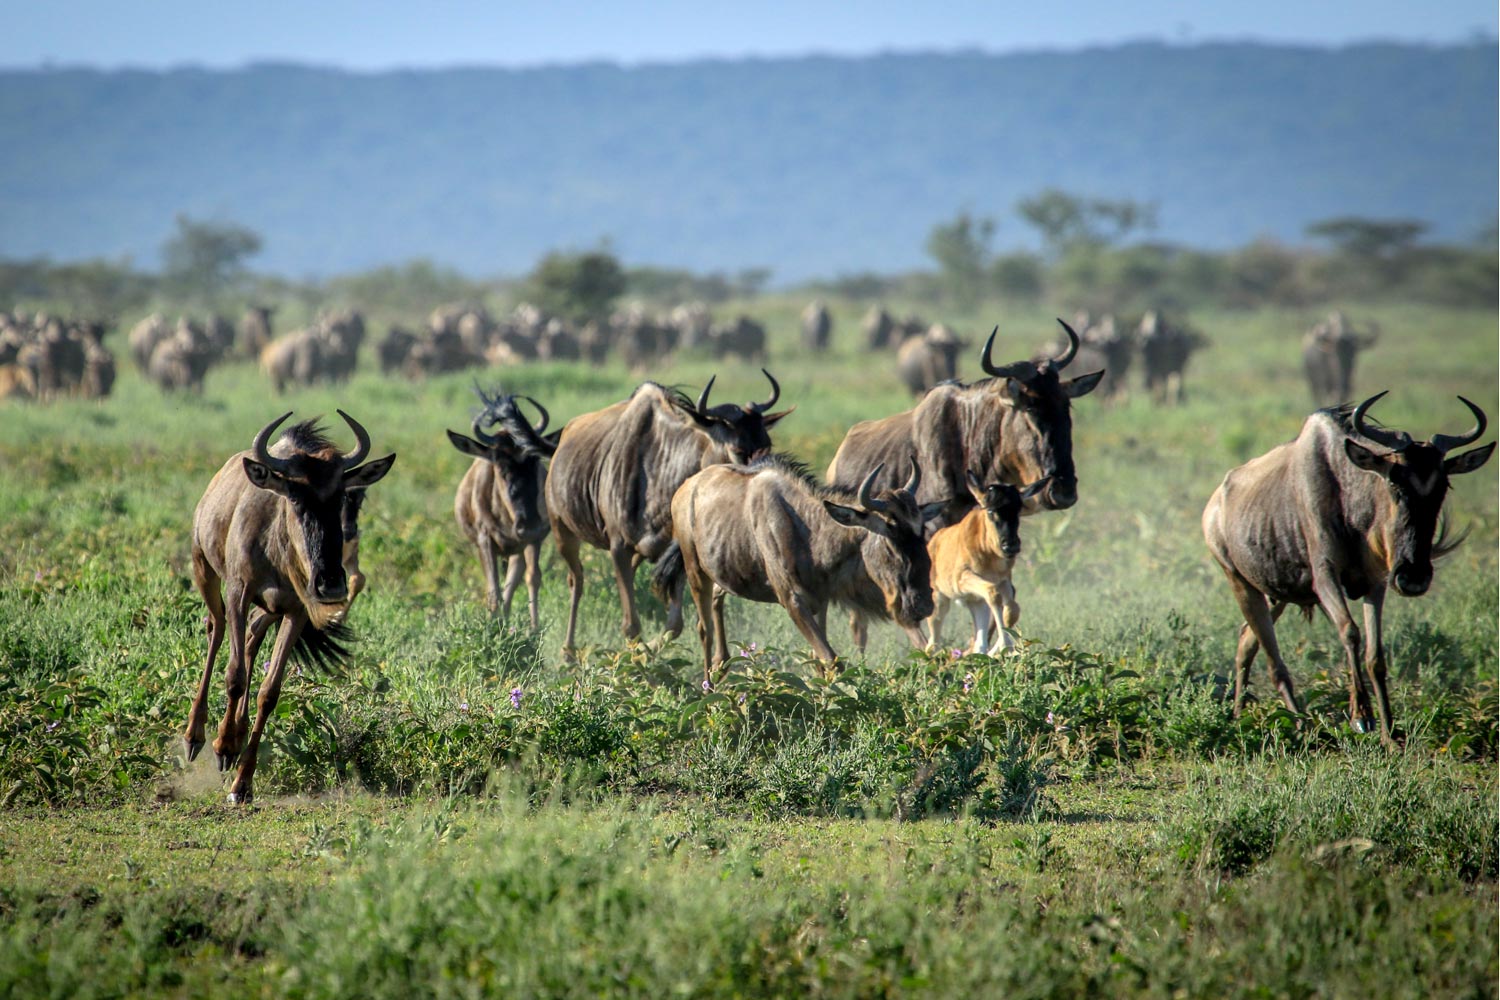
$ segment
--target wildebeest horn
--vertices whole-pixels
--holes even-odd
[[[533,398],[529,396],[519,397],[528,400],[539,412],[541,416],[540,424],[535,425],[534,429],[538,436],[542,435],[550,421],[550,416],[545,407]]]
[[[883,469],[885,463],[880,463],[871,472],[860,485],[857,492],[857,501],[861,508],[874,512],[884,511],[887,507],[886,503],[875,499],[872,494],[875,481]]]
[[[1351,423],[1356,433],[1370,441],[1388,449],[1393,453],[1402,451],[1411,444],[1411,437],[1403,432],[1394,432],[1368,426],[1365,422],[1365,414],[1372,405],[1386,395],[1389,390],[1385,390],[1362,401],[1353,411]]]
[[[1068,323],[1061,318],[1057,318],[1057,322],[1061,325],[1069,339],[1069,346],[1062,355],[1052,360],[1053,367],[1059,371],[1066,367],[1075,357],[1080,345],[1080,340],[1079,336]]]
[[[1458,399],[1466,405],[1476,418],[1476,425],[1469,433],[1457,436],[1438,434],[1432,437],[1431,444],[1441,452],[1445,453],[1452,449],[1464,446],[1473,442],[1483,435],[1487,427],[1487,419],[1483,410],[1470,400],[1460,395]]]
[[[471,424],[471,432],[475,440],[486,447],[492,447],[498,442],[498,437],[487,433],[481,428],[485,418],[488,414],[487,410],[482,412],[474,417]]]
[[[915,499],[921,480],[921,475],[920,468],[915,457],[911,457],[911,476],[902,488]]]
[[[274,470],[283,472],[287,471],[289,464],[287,460],[273,457],[268,453],[268,445],[277,428],[291,416],[293,412],[289,411],[263,427],[254,440],[252,447],[252,452],[256,461]]]
[[[770,399],[764,403],[751,403],[751,409],[757,413],[762,413],[774,406],[779,399],[780,390],[779,385],[776,380],[765,368],[760,369],[770,382],[773,391]]]
[[[371,444],[368,434],[361,424],[344,411],[340,409],[336,411],[350,427],[356,437],[356,446],[353,452],[343,455],[343,465],[345,470],[351,470],[365,460],[369,453]]]
[[[989,336],[984,347],[981,359],[981,365],[983,370],[992,377],[1023,378],[1035,372],[1035,366],[1029,361],[1016,362],[1002,366],[996,366],[992,361],[992,351],[993,343],[998,332],[998,325],[996,325]]]
[[[697,411],[699,416],[706,420],[711,419],[707,409],[707,404],[711,389],[716,379],[716,374],[710,378],[708,382],[704,387],[697,401]]]

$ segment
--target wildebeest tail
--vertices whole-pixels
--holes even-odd
[[[661,600],[666,601],[679,589],[685,577],[685,566],[679,542],[673,540],[657,562],[652,573],[652,590]]]

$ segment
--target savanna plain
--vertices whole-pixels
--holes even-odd
[[[1238,719],[1225,693],[1240,617],[1198,529],[1203,504],[1228,469],[1295,436],[1311,407],[1297,359],[1313,310],[1195,313],[1211,345],[1191,359],[1184,405],[1159,409],[1137,387],[1124,402],[1074,401],[1077,507],[1022,520],[1020,652],[1000,659],[964,654],[966,615],[950,613],[944,649],[914,654],[894,626],[877,626],[862,659],[835,612],[829,638],[852,662],[840,677],[824,678],[780,607],[729,602],[732,668],[705,692],[692,612],[682,639],[662,641],[663,609],[639,574],[647,643],[624,644],[607,558],[589,550],[578,665],[559,657],[567,582],[547,543],[539,634],[526,628],[524,594],[508,622],[485,612],[478,561],[453,522],[452,494],[467,464],[442,431],[467,429],[475,402],[469,373],[414,383],[379,377],[370,357],[349,384],[275,397],[252,363],[215,368],[201,397],[160,395],[125,363],[112,398],[0,409],[0,996],[909,996],[1494,997],[1497,986],[1497,498],[1495,466],[1455,479],[1446,512],[1469,539],[1442,562],[1427,596],[1387,601],[1386,638],[1401,748],[1350,732],[1341,648],[1327,620],[1286,614],[1279,632],[1308,714],[1289,716],[1256,663],[1252,702]],[[205,651],[204,610],[188,572],[192,509],[215,470],[278,413],[322,414],[342,442],[336,406],[356,416],[397,465],[364,505],[361,562],[371,582],[349,616],[359,638],[347,668],[290,675],[263,748],[254,806],[229,806],[211,753],[186,766],[180,736]],[[1389,387],[1380,418],[1421,438],[1470,426],[1459,393],[1498,414],[1495,312],[1348,304],[1383,329],[1355,376],[1360,396]],[[771,369],[796,412],[774,430],[776,445],[822,470],[851,423],[908,408],[890,357],[858,348],[860,304],[835,302],[834,351],[815,358],[799,348],[796,299],[768,296],[745,304],[771,331]],[[641,378],[618,367],[534,364],[480,374],[488,386],[536,396],[561,422],[624,398]],[[945,317],[971,339],[959,375],[976,378],[981,337],[997,322],[999,360],[1026,358],[1057,329],[1048,312],[990,307]],[[764,398],[767,383],[755,366],[687,356],[645,375],[695,392],[716,372],[715,400]]]

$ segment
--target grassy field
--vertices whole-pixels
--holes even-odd
[[[1006,659],[910,654],[898,629],[876,627],[867,659],[833,682],[817,675],[784,611],[730,602],[729,638],[745,654],[715,692],[703,693],[696,638],[625,648],[606,558],[590,551],[578,668],[558,659],[567,588],[554,553],[545,550],[541,634],[484,614],[479,564],[452,521],[452,492],[468,462],[441,433],[467,427],[473,403],[469,374],[410,385],[364,371],[346,386],[275,398],[252,365],[215,369],[203,398],[163,398],[126,369],[111,400],[0,410],[0,993],[18,996],[209,995],[240,988],[276,996],[893,995],[1492,996],[1496,988],[1497,494],[1494,467],[1456,481],[1446,509],[1471,538],[1441,565],[1429,595],[1386,605],[1393,702],[1407,747],[1392,752],[1347,731],[1340,646],[1325,620],[1282,619],[1281,638],[1310,715],[1299,724],[1276,707],[1260,665],[1251,681],[1261,698],[1237,721],[1222,700],[1239,617],[1197,528],[1203,503],[1228,468],[1294,436],[1310,408],[1296,358],[1311,312],[1195,315],[1213,345],[1191,364],[1184,407],[1079,400],[1074,421],[1081,500],[1073,510],[1026,519],[1017,576],[1024,652]],[[202,608],[188,574],[191,511],[213,471],[277,413],[329,414],[351,411],[398,463],[365,504],[361,561],[372,582],[351,616],[361,638],[346,671],[289,678],[257,776],[257,806],[228,808],[210,757],[184,768],[179,737],[204,650]],[[1349,307],[1385,331],[1357,372],[1360,390],[1392,389],[1377,415],[1421,438],[1469,426],[1457,393],[1498,414],[1495,313]],[[859,352],[856,306],[838,308],[834,355],[813,360],[797,348],[795,300],[747,304],[771,328],[772,369],[797,412],[777,427],[776,444],[822,469],[851,423],[908,407],[889,358]],[[546,403],[556,424],[624,397],[639,379],[619,369],[542,365],[487,374]],[[982,335],[998,320],[1002,359],[1027,355],[1056,328],[1048,314],[1005,310],[945,318],[975,340],[960,373],[974,378]],[[757,370],[685,357],[654,377],[695,389],[717,372],[716,399],[765,398]],[[664,618],[642,575],[637,585],[650,637]],[[832,624],[834,648],[852,653],[845,626]],[[949,645],[965,644],[956,612]]]

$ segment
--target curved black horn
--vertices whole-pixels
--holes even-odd
[[[254,439],[252,446],[252,452],[256,461],[274,470],[283,472],[287,471],[289,464],[287,460],[273,457],[268,453],[268,445],[277,428],[293,414],[289,411],[264,426]]]
[[[915,457],[910,458],[911,468],[911,474],[908,480],[902,488],[915,499],[921,482],[921,475],[920,468]]]
[[[710,378],[708,382],[704,387],[697,401],[697,411],[699,416],[706,420],[711,418],[708,412],[707,405],[711,389],[717,377],[716,374]]]
[[[1066,367],[1075,357],[1080,345],[1080,337],[1069,324],[1059,317],[1057,321],[1062,327],[1069,339],[1069,346],[1062,355],[1052,360],[1054,368],[1059,371]]]
[[[1434,435],[1431,440],[1431,444],[1441,452],[1445,453],[1452,449],[1467,445],[1475,441],[1484,434],[1487,427],[1487,419],[1483,410],[1470,400],[1460,395],[1458,399],[1466,405],[1476,418],[1476,424],[1471,431],[1463,435],[1454,436],[1441,434]]]
[[[369,453],[371,444],[368,434],[363,426],[340,408],[337,413],[350,427],[356,438],[356,446],[353,452],[346,454],[343,458],[343,465],[346,470],[351,470],[365,460]]]
[[[776,380],[765,368],[760,369],[772,385],[772,396],[766,403],[752,403],[750,408],[757,413],[762,413],[774,406],[779,399],[780,391],[779,385]]]
[[[471,433],[475,440],[486,447],[493,447],[498,441],[498,436],[488,434],[482,428],[485,417],[489,415],[487,410],[475,416],[471,423]]]
[[[530,396],[521,396],[531,403],[539,412],[541,416],[541,420],[534,428],[535,433],[540,436],[545,430],[550,421],[550,415],[544,406]]]
[[[1365,415],[1370,407],[1386,395],[1390,390],[1385,390],[1359,403],[1352,414],[1351,423],[1352,427],[1357,434],[1393,452],[1402,451],[1411,444],[1410,436],[1402,432],[1395,432],[1369,426],[1365,422]]]
[[[859,506],[865,510],[877,512],[886,510],[886,503],[875,499],[872,494],[875,481],[883,469],[885,463],[881,463],[872,470],[859,487],[856,495]]]
[[[981,358],[981,365],[983,370],[992,377],[1023,378],[1035,372],[1035,366],[1029,361],[1016,362],[1002,366],[996,366],[992,360],[992,351],[993,343],[998,332],[998,325],[996,325],[986,341]]]

